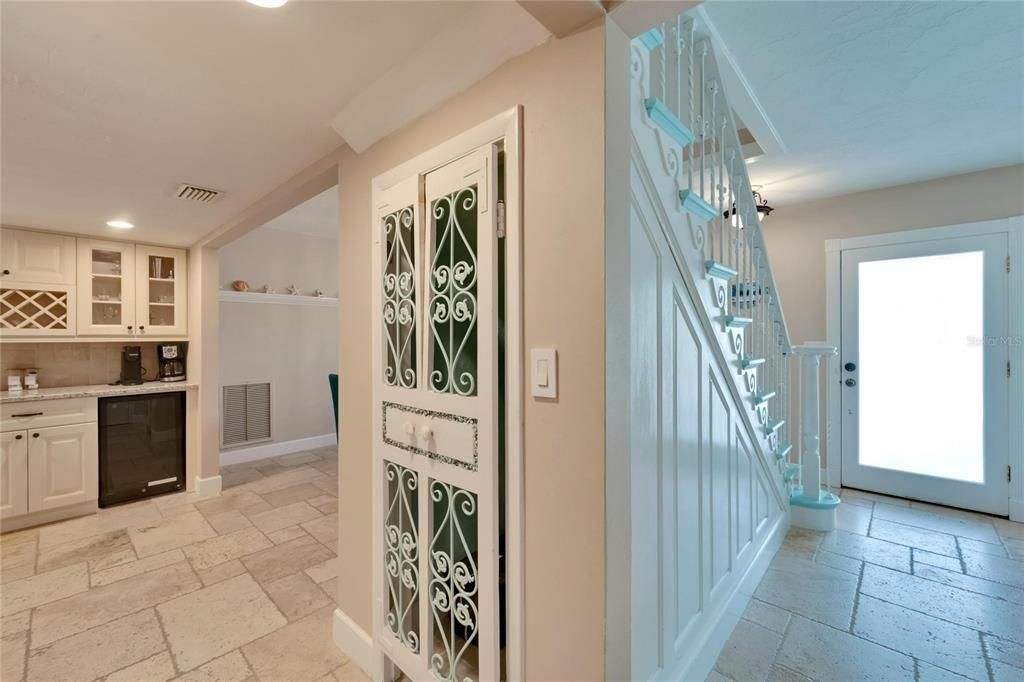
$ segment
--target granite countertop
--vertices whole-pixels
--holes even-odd
[[[85,397],[103,397],[192,390],[198,388],[198,384],[186,382],[163,382],[155,381],[133,386],[111,385],[105,384],[47,388],[43,388],[32,391],[24,390],[13,393],[5,390],[0,393],[0,404],[9,403]]]

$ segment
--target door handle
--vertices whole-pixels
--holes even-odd
[[[15,440],[20,440],[24,437],[23,436],[22,434],[18,434],[15,436]]]
[[[856,380],[852,378],[848,378],[844,382],[847,387],[853,387],[857,385],[857,381]]]
[[[40,434],[37,432],[33,434],[33,438],[39,438]]]
[[[35,412],[31,413],[12,414],[12,418],[21,418],[38,416],[42,416],[45,412]]]
[[[850,372],[856,371],[857,367],[856,363],[851,362],[847,362],[844,366],[845,371]]]

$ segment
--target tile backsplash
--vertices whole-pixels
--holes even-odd
[[[39,370],[38,382],[41,388],[101,384],[111,384],[120,378],[121,352],[126,343],[122,342],[52,343],[11,342],[4,341],[0,346],[0,388],[6,391],[8,370],[35,368]],[[156,342],[132,344],[142,346],[142,360],[146,379],[155,378],[157,365]]]

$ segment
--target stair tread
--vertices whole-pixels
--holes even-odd
[[[785,446],[781,446],[775,450],[775,454],[777,459],[785,459],[789,454],[792,450],[792,445],[787,445]]]
[[[776,391],[771,391],[769,392],[755,394],[754,398],[754,402],[755,406],[763,404],[767,402],[772,398],[776,396]]]
[[[655,27],[638,36],[637,39],[650,51],[662,45],[664,41],[663,35],[659,29]]]
[[[704,264],[706,274],[711,277],[722,279],[729,279],[736,276],[739,272],[715,260],[706,260]]]
[[[742,328],[751,324],[753,320],[752,318],[732,315],[728,315],[726,318],[726,326],[732,328]]]
[[[785,420],[774,420],[776,421],[769,420],[768,424],[766,424],[766,430],[770,433],[778,431],[785,423]]]
[[[748,369],[756,367],[761,365],[766,362],[766,358],[746,358],[741,361],[741,364],[744,369]]]
[[[682,146],[686,146],[692,143],[695,137],[693,133],[666,105],[662,100],[656,97],[648,97],[644,103],[650,120]]]
[[[690,190],[681,190],[679,193],[679,199],[682,207],[703,222],[709,221],[719,214],[713,206],[697,194]]]

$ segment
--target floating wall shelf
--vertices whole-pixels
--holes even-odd
[[[219,300],[223,302],[255,303],[272,304],[317,306],[336,307],[339,299],[332,297],[319,297],[304,295],[272,294],[257,292],[241,292],[230,290],[219,290]]]

